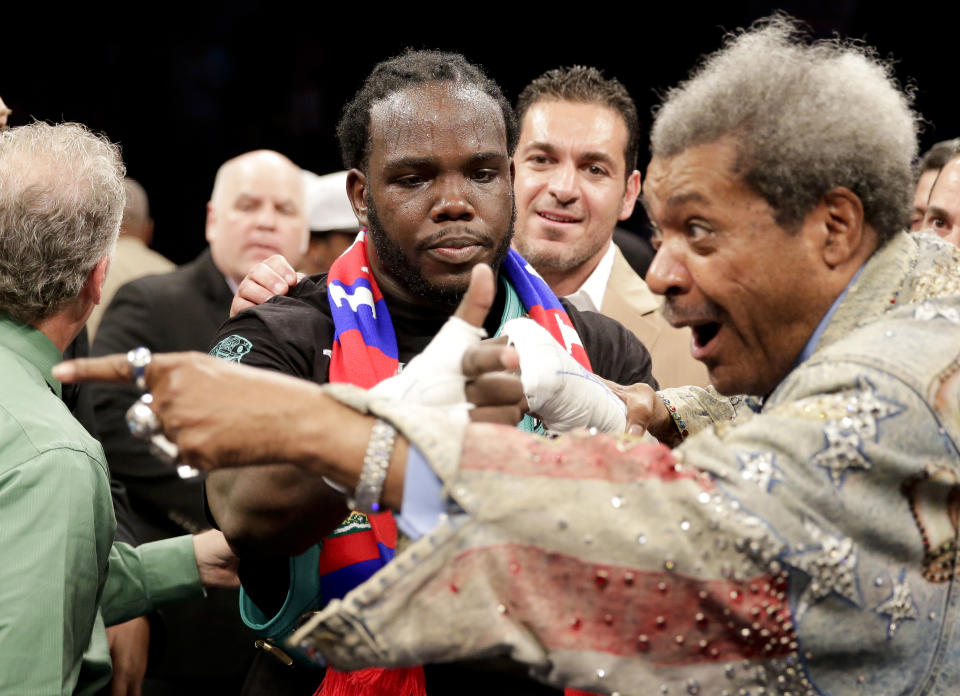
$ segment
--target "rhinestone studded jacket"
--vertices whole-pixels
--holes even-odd
[[[459,426],[436,414],[369,400],[364,394],[339,392],[341,398],[390,419],[426,454],[457,511],[342,601],[334,601],[293,637],[301,648],[342,668],[400,665],[506,655],[544,681],[607,694],[954,694],[960,692],[960,629],[957,625],[957,541],[960,518],[960,251],[931,237],[903,235],[876,252],[839,307],[812,357],[789,374],[751,419],[731,421],[729,405],[710,415],[717,401],[680,398],[694,433],[675,451],[624,438],[574,433],[551,441],[497,426]]]

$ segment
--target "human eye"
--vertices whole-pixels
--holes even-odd
[[[593,176],[598,177],[604,177],[608,175],[608,171],[602,166],[598,164],[591,164],[586,167],[587,172]]]
[[[405,188],[413,188],[418,186],[424,182],[425,178],[418,174],[408,174],[399,176],[394,179],[394,183]]]
[[[496,169],[486,168],[475,170],[472,176],[473,180],[479,183],[489,183],[493,181],[498,177],[499,173]]]
[[[550,158],[546,155],[542,153],[534,153],[527,158],[527,162],[532,165],[541,166],[547,166],[550,162]]]
[[[234,208],[242,212],[250,212],[256,209],[257,203],[254,199],[247,197],[241,197],[235,201]]]
[[[709,240],[713,233],[713,229],[705,222],[701,220],[690,220],[686,226],[686,233],[692,244],[700,243]]]

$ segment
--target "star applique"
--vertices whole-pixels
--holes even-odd
[[[920,320],[930,320],[941,317],[953,323],[960,323],[960,314],[955,307],[945,307],[939,304],[924,302],[916,307],[914,311],[914,318]]]
[[[877,395],[873,384],[865,378],[861,378],[858,383],[858,391],[839,396],[844,397],[843,415],[832,418],[824,425],[825,447],[813,456],[813,463],[826,469],[833,483],[840,486],[847,471],[853,469],[871,469],[872,462],[862,449],[863,442],[867,439],[876,441],[878,421],[902,412],[902,407]]]
[[[888,640],[892,639],[899,624],[905,620],[915,620],[919,614],[913,601],[912,594],[905,578],[906,572],[902,569],[900,579],[893,581],[891,596],[875,608],[875,612],[889,617],[888,634]]]
[[[741,476],[744,480],[754,482],[761,489],[768,492],[774,483],[783,480],[779,475],[780,468],[776,466],[773,453],[769,452],[759,452],[738,455],[737,459],[740,465]]]
[[[807,520],[805,526],[818,545],[813,548],[805,548],[788,555],[790,564],[806,573],[811,578],[799,599],[795,614],[798,621],[812,605],[832,594],[837,594],[858,607],[860,600],[855,571],[857,560],[857,553],[852,540],[845,536],[835,537],[824,532],[812,522]]]

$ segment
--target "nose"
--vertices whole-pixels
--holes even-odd
[[[474,207],[467,193],[467,183],[463,176],[456,175],[439,177],[437,184],[437,194],[431,210],[431,219],[437,223],[449,221],[471,221],[475,215]]]
[[[685,261],[685,256],[678,243],[671,240],[664,240],[661,244],[647,271],[645,281],[652,292],[665,296],[684,294],[692,288],[692,280]]]
[[[277,212],[272,204],[264,203],[258,208],[256,221],[259,228],[268,229],[274,229],[277,225]]]
[[[577,179],[577,171],[575,165],[571,162],[564,162],[553,169],[549,184],[549,192],[560,205],[568,205],[574,202],[578,198]]]

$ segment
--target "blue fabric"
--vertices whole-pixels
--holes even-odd
[[[859,277],[862,271],[864,266],[861,266],[845,287],[842,293],[838,296],[820,322],[801,352],[794,366],[795,368],[810,358],[816,349],[825,330],[829,324],[834,314],[846,296],[851,287]]]
[[[399,530],[411,539],[418,539],[435,528],[441,515],[446,512],[441,481],[429,466],[418,448],[411,444],[408,449],[402,504],[400,512],[394,516]]]
[[[325,602],[334,599],[342,599],[347,593],[370,577],[386,564],[393,559],[396,551],[378,542],[380,557],[364,561],[358,561],[320,577],[320,590]]]

